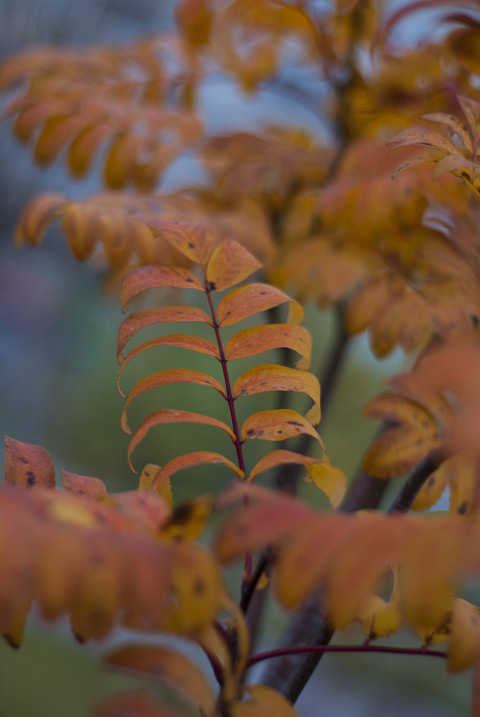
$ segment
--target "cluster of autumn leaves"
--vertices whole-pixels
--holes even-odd
[[[41,50],[14,57],[0,68],[0,88],[21,87],[3,111],[18,139],[31,147],[35,161],[44,167],[63,155],[71,175],[82,179],[101,155],[106,192],[76,202],[52,193],[36,198],[25,208],[17,229],[17,242],[36,246],[57,219],[76,260],[107,265],[120,286],[122,308],[139,303],[144,292],[165,288],[196,292],[197,302],[137,309],[123,320],[118,337],[119,389],[124,369],[152,347],[173,346],[210,356],[222,379],[194,369],[164,369],[139,380],[127,394],[120,425],[131,437],[128,458],[150,430],[169,423],[197,423],[231,438],[232,457],[211,450],[187,452],[161,467],[149,463],[142,471],[137,491],[111,496],[99,479],[63,473],[64,492],[56,490],[52,463],[44,449],[7,438],[6,483],[0,491],[0,544],[15,548],[0,551],[0,629],[10,643],[17,646],[33,599],[50,620],[67,611],[79,640],[103,637],[119,622],[134,629],[172,631],[195,640],[206,653],[220,687],[216,697],[195,663],[169,648],[134,644],[106,656],[109,665],[174,685],[207,715],[293,715],[291,705],[270,688],[243,686],[250,650],[245,618],[223,587],[220,572],[224,563],[245,558],[245,582],[252,578],[252,554],[274,547],[273,590],[284,607],[296,610],[315,589],[335,628],[358,622],[368,640],[395,633],[404,621],[415,629],[425,647],[448,640],[447,667],[452,673],[470,667],[480,656],[479,609],[457,596],[461,577],[479,574],[478,467],[480,267],[478,248],[480,103],[476,102],[480,43],[479,25],[466,13],[441,44],[432,40],[404,54],[387,43],[390,31],[411,12],[437,3],[420,0],[396,12],[380,32],[377,4],[369,0],[338,0],[320,19],[308,2],[292,4],[278,0],[233,0],[227,3],[183,0],[178,9],[179,34],[121,47],[85,51]],[[435,450],[438,465],[417,493],[411,509],[426,511],[449,489],[449,514],[431,516],[327,513],[253,484],[264,471],[299,464],[335,508],[341,506],[347,478],[330,463],[315,427],[320,420],[320,384],[310,371],[311,335],[301,324],[303,312],[298,301],[313,299],[321,307],[341,306],[344,325],[349,336],[368,331],[373,352],[381,358],[398,346],[420,355],[412,370],[389,380],[391,390],[374,398],[365,406],[365,416],[384,421],[384,430],[364,455],[363,468],[375,477],[388,480],[406,474]],[[247,92],[287,91],[280,78],[287,45],[295,60],[333,90],[325,113],[339,128],[338,149],[300,129],[273,127],[206,138],[197,95],[210,73],[221,70]],[[131,404],[150,390],[177,383],[199,384],[223,397],[230,420],[164,407],[146,416],[132,431],[128,421]],[[177,471],[204,463],[221,464],[237,482],[224,493],[172,509],[170,481]],[[312,406],[305,415],[287,408],[252,413],[239,425],[236,400],[269,391],[306,394]],[[193,151],[209,177],[207,184],[168,194],[156,191],[157,184],[177,157]],[[272,450],[251,467],[244,455],[251,440],[281,441],[307,435],[318,445],[319,458],[284,449]],[[139,691],[99,707],[101,717],[115,717],[121,708],[152,717],[166,713],[152,698]],[[295,367],[260,363],[231,380],[230,363],[274,349],[290,349],[300,357]],[[236,508],[220,530],[212,553],[195,544],[211,509],[229,509]],[[288,304],[287,321],[236,328],[236,324]],[[164,326],[181,322],[203,327],[211,334],[163,333]],[[160,326],[161,334],[138,344],[143,329]],[[357,63],[368,51],[375,65],[369,69]],[[377,589],[388,578],[390,595]],[[412,127],[421,115],[425,126]]]

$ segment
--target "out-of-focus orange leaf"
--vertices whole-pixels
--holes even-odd
[[[82,129],[71,143],[68,152],[68,164],[73,175],[78,178],[84,177],[89,170],[96,154],[101,144],[111,133],[111,129],[105,122],[92,125],[88,125]]]
[[[219,428],[225,432],[235,441],[235,434],[226,424],[219,420],[204,415],[191,412],[171,409],[162,409],[148,415],[141,423],[133,435],[129,445],[128,453],[129,465],[134,471],[131,461],[131,455],[140,442],[152,427],[166,423],[197,423],[211,426]]]
[[[166,707],[163,701],[161,703],[155,699],[147,692],[143,690],[136,690],[134,691],[124,692],[107,698],[96,704],[93,708],[93,713],[94,717],[182,717],[178,711],[173,711],[170,707]]]
[[[210,32],[213,19],[210,0],[181,0],[176,9],[176,16],[179,27],[184,37],[193,48],[199,48],[208,43],[210,36]]]
[[[15,241],[18,247],[25,242],[31,246],[35,246],[41,242],[45,233],[52,222],[55,218],[61,215],[63,209],[67,203],[64,197],[54,194],[45,194],[31,200],[23,210],[15,234]]]
[[[299,305],[286,294],[282,291],[272,286],[265,284],[251,283],[233,290],[223,297],[218,306],[217,313],[218,319],[221,326],[229,326],[255,314],[261,312],[288,302],[296,307],[298,312],[293,323],[300,323],[303,317],[303,311]]]
[[[364,409],[364,415],[370,418],[380,418],[400,425],[389,429],[378,438],[369,448],[364,455],[363,462],[364,468],[376,477],[389,479],[405,473],[413,468],[423,457],[440,444],[437,434],[437,424],[430,412],[417,403],[399,394],[385,393],[374,398],[368,402]]]
[[[137,382],[131,390],[125,403],[121,416],[121,426],[125,433],[131,433],[127,420],[127,411],[133,400],[141,394],[158,387],[176,383],[190,383],[209,387],[214,389],[225,397],[224,390],[222,386],[217,380],[202,372],[185,369],[177,369],[165,369],[149,376]]]
[[[289,496],[279,493],[275,495],[273,510],[272,507],[272,491],[251,491],[254,486],[238,485],[233,485],[222,498],[228,503],[242,495],[255,496],[255,502],[249,506],[247,511],[239,510],[227,520],[217,537],[215,551],[220,561],[227,563],[239,557],[249,550],[254,550],[261,546],[272,543],[299,529],[312,515],[312,510],[304,503],[295,500]]]
[[[275,348],[288,348],[296,351],[302,357],[297,363],[297,368],[307,371],[310,365],[312,337],[310,333],[305,327],[285,324],[271,324],[258,326],[240,331],[227,341],[225,348],[225,355],[228,360],[232,360],[252,356]]]
[[[242,281],[253,273],[261,268],[262,264],[238,242],[232,239],[225,239],[213,252],[209,261],[206,272],[206,279],[209,290],[220,291],[229,288]]]
[[[38,487],[55,488],[55,470],[54,465],[49,453],[41,446],[21,442],[7,436],[5,438],[5,483],[25,487]]]
[[[279,409],[277,410],[269,410],[256,413],[245,420],[242,426],[241,433],[243,439],[261,439],[265,440],[278,441],[304,434],[310,435],[321,443],[321,439],[309,421],[295,411],[288,409]]]
[[[205,713],[210,713],[213,707],[214,699],[211,688],[205,677],[192,661],[181,653],[170,648],[151,645],[130,644],[121,646],[111,651],[103,657],[103,662],[110,668],[118,669],[145,679],[152,679],[169,685],[176,691],[186,697]]]
[[[97,499],[107,497],[107,490],[103,481],[95,477],[85,476],[65,471],[62,471],[62,480],[65,491],[74,493],[76,495],[83,495],[88,497]]]
[[[271,717],[272,714],[278,717],[298,717],[298,713],[284,696],[272,688],[262,685],[256,685],[252,687],[245,687],[244,690],[248,696],[247,700],[232,702],[228,708],[229,714],[233,717]]]
[[[159,236],[165,239],[174,247],[190,260],[205,268],[215,247],[215,241],[210,228],[205,225],[188,223],[188,222],[177,223],[162,221],[150,221],[149,225],[153,231],[154,235]]]
[[[154,288],[166,287],[192,289],[203,290],[204,288],[198,279],[193,273],[186,269],[181,267],[159,266],[148,266],[141,267],[129,273],[123,278],[121,286],[121,299],[122,309],[125,311],[128,301],[142,292]]]
[[[66,236],[69,247],[74,257],[79,261],[84,261],[90,257],[94,250],[97,237],[99,236],[102,228],[99,216],[93,207],[85,206],[73,202],[65,205],[62,215],[61,226]]]
[[[234,396],[241,393],[247,396],[267,391],[289,391],[306,393],[314,402],[314,406],[308,414],[308,420],[315,426],[320,420],[320,385],[317,378],[313,374],[300,370],[273,364],[265,364],[250,369],[241,375],[235,382],[233,389]]]
[[[202,310],[195,307],[181,306],[171,306],[159,308],[146,309],[135,313],[127,317],[122,323],[119,330],[117,350],[119,356],[122,350],[131,338],[142,329],[157,323],[167,323],[188,321],[197,322],[210,323],[210,317]]]
[[[455,598],[453,605],[451,627],[448,649],[447,668],[450,673],[456,673],[467,669],[477,662],[480,656],[480,619],[479,608],[460,598]]]
[[[34,150],[34,156],[39,165],[44,167],[48,166],[55,160],[62,149],[82,127],[82,122],[77,116],[61,115],[56,115],[48,118],[36,140]]]

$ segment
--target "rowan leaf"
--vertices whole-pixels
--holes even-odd
[[[88,172],[92,164],[96,154],[102,143],[111,133],[111,127],[106,123],[100,123],[84,126],[82,130],[78,133],[71,143],[68,152],[67,157],[68,165],[74,177],[83,178]]]
[[[248,699],[241,702],[237,701],[230,703],[228,708],[229,714],[233,717],[270,717],[274,714],[277,717],[298,717],[298,714],[289,701],[281,694],[272,688],[262,685],[256,685],[252,687],[245,687],[244,690],[248,695]]]
[[[228,360],[232,360],[252,356],[272,349],[283,348],[288,348],[297,352],[302,357],[296,364],[298,369],[306,370],[310,367],[312,338],[310,333],[305,327],[285,324],[272,324],[268,325],[262,325],[242,330],[229,339],[225,346],[225,355]]]
[[[179,383],[190,383],[198,385],[207,386],[216,390],[225,398],[225,394],[222,385],[216,380],[203,372],[184,369],[175,369],[165,369],[149,376],[136,383],[131,390],[125,403],[121,416],[121,424],[122,430],[126,433],[131,433],[127,420],[127,411],[133,400],[140,395],[148,391],[162,386]]]
[[[208,496],[197,498],[187,503],[184,503],[177,508],[166,523],[162,525],[159,534],[162,537],[171,540],[179,541],[184,540],[192,542],[202,533],[204,529],[211,512],[212,504],[211,500]]]
[[[105,485],[103,481],[94,477],[80,475],[62,470],[62,481],[65,491],[74,493],[76,495],[83,495],[90,498],[95,498],[95,499],[107,497],[108,493]]]
[[[204,675],[191,660],[181,653],[171,648],[152,645],[138,644],[129,644],[118,647],[102,657],[103,661],[108,667],[141,677],[167,684],[184,696],[205,713],[210,713],[213,708],[214,702],[212,691]]]
[[[470,179],[478,178],[480,167],[473,162],[461,156],[447,155],[437,162],[431,178],[434,180],[443,175],[450,172],[462,177],[467,177]]]
[[[100,216],[94,207],[71,202],[64,205],[62,214],[61,225],[66,237],[68,245],[74,257],[79,261],[84,261],[90,257],[94,251],[97,238],[100,234],[102,229],[100,222]]]
[[[468,602],[460,598],[455,598],[453,605],[450,635],[448,645],[447,670],[451,673],[456,673],[467,669],[477,662],[480,656],[480,613],[479,608]]]
[[[35,159],[40,166],[46,167],[53,163],[63,148],[82,127],[82,121],[76,116],[66,115],[55,115],[48,117],[36,140],[34,150],[34,155]]]
[[[146,491],[153,490],[155,491],[164,498],[169,507],[173,507],[173,499],[170,482],[168,477],[157,482],[155,480],[158,473],[161,469],[161,467],[155,464],[147,464],[143,469],[139,479],[138,491]]]
[[[160,468],[156,475],[152,487],[156,488],[178,471],[192,466],[204,464],[220,464],[234,472],[236,476],[242,479],[244,478],[244,472],[234,463],[221,454],[209,451],[196,451],[179,456],[169,461],[164,466]]]
[[[142,329],[157,323],[188,322],[197,322],[210,323],[210,319],[204,311],[195,307],[181,306],[171,306],[159,308],[146,309],[132,314],[125,319],[120,326],[117,347],[117,354],[120,356],[123,349],[133,336]]]
[[[42,240],[47,230],[52,222],[61,215],[64,208],[67,203],[62,195],[52,194],[45,194],[31,200],[23,210],[15,234],[15,241],[17,246],[21,246],[25,242],[31,246],[37,246]]]
[[[262,264],[238,242],[232,239],[225,239],[213,252],[210,258],[206,271],[206,279],[209,289],[213,291],[221,291],[231,287],[239,283],[256,271],[262,268]]]
[[[304,503],[295,500],[287,495],[278,493],[273,497],[271,491],[257,489],[252,492],[253,485],[241,485],[235,484],[221,498],[223,504],[228,504],[233,500],[245,495],[255,497],[255,501],[248,506],[248,510],[240,510],[234,513],[223,525],[216,539],[215,552],[221,563],[228,563],[244,555],[246,551],[254,550],[282,539],[287,535],[298,530],[312,515],[312,510]]]
[[[131,455],[140,442],[151,428],[166,423],[196,423],[219,428],[229,435],[233,442],[235,439],[235,435],[231,429],[224,423],[217,419],[200,414],[191,412],[171,409],[162,409],[149,414],[141,423],[133,435],[128,447],[128,457],[130,468],[134,471],[131,461]]]
[[[406,129],[389,141],[389,144],[396,144],[395,148],[412,145],[423,145],[433,149],[437,149],[447,154],[452,154],[461,157],[462,155],[452,142],[439,132],[425,127],[416,127]]]
[[[355,618],[358,621],[363,632],[368,639],[375,639],[379,637],[386,637],[396,632],[400,629],[402,621],[402,615],[399,607],[390,601],[387,601],[374,593],[370,593],[361,603]]]
[[[251,283],[233,290],[223,297],[218,306],[217,313],[219,324],[222,326],[228,326],[236,323],[257,313],[262,312],[288,302],[296,307],[297,310],[292,320],[292,323],[300,323],[303,317],[303,311],[299,305],[281,290],[267,284]]]
[[[185,268],[169,266],[145,266],[128,273],[122,280],[121,289],[121,301],[122,309],[125,311],[128,301],[142,292],[150,289],[164,287],[204,290],[202,284],[194,274]]]
[[[390,479],[407,473],[432,450],[438,447],[441,441],[429,432],[419,433],[415,427],[402,426],[390,429],[376,440],[367,450],[363,456],[362,465],[365,470],[377,478]]]
[[[307,476],[304,480],[310,482],[314,482],[317,487],[324,492],[333,507],[338,507],[344,496],[346,488],[346,476],[341,470],[330,465],[324,461],[315,459],[311,457],[284,450],[278,450],[268,454],[258,461],[248,476],[248,481],[253,481],[258,474],[273,467],[280,465],[291,464],[295,464],[304,465],[307,471]]]
[[[258,439],[274,441],[278,441],[304,434],[310,435],[321,443],[320,437],[309,421],[296,412],[290,409],[278,409],[258,412],[246,419],[243,424],[241,430],[242,439]]]
[[[149,224],[155,236],[160,236],[165,239],[176,249],[189,259],[198,264],[205,269],[215,247],[215,242],[210,228],[205,225],[182,222],[182,223],[162,221],[150,221]]]
[[[94,705],[92,714],[96,717],[179,717],[179,713],[165,706],[164,702],[160,703],[144,690],[132,690],[109,697]]]
[[[423,119],[439,123],[447,127],[452,135],[456,135],[462,142],[464,146],[469,152],[473,152],[472,142],[468,131],[463,122],[453,115],[445,113],[432,113],[423,115]]]
[[[55,468],[49,453],[41,446],[21,442],[7,436],[5,436],[5,483],[29,488],[34,487],[55,488]]]
[[[233,388],[234,396],[242,393],[246,396],[274,390],[300,392],[307,394],[314,402],[313,412],[309,414],[309,420],[314,426],[320,422],[320,385],[317,378],[313,374],[296,369],[270,364],[265,364],[250,369],[241,375],[235,382]]]
[[[119,388],[119,381],[122,373],[128,363],[134,358],[147,349],[165,345],[180,347],[185,348],[209,355],[219,359],[219,352],[217,347],[211,342],[206,339],[194,335],[180,334],[172,334],[170,335],[157,337],[141,344],[130,351],[125,357],[120,353],[119,355],[120,365],[117,382],[117,387],[122,397],[126,397]]]

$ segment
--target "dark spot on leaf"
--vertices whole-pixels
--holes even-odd
[[[5,632],[2,635],[10,647],[17,649],[20,647],[20,643],[14,639],[11,635]]]
[[[27,471],[26,473],[27,481],[27,485],[31,486],[35,485],[36,481],[36,479],[35,474],[31,471]]]
[[[303,427],[303,425],[302,423],[297,421],[290,420],[286,422],[291,425]]]
[[[210,291],[215,291],[216,287],[216,284],[213,282],[208,282],[207,286],[207,290]]]
[[[189,504],[185,504],[180,506],[175,510],[171,519],[172,523],[180,524],[182,525],[188,522],[192,515],[192,508]]]
[[[189,283],[193,283],[193,279],[189,278],[186,278],[186,282]]]
[[[427,486],[427,488],[432,488],[435,484],[436,481],[434,476],[431,476],[428,481]]]
[[[191,242],[188,243],[189,248],[194,249],[195,247],[195,245]]]
[[[255,434],[255,430],[253,429],[248,429],[246,433],[248,435],[246,436],[251,436]]]
[[[196,595],[202,595],[205,590],[205,585],[203,580],[201,577],[197,577],[194,581],[192,587],[193,593]]]
[[[457,511],[458,514],[463,515],[467,512],[468,505],[469,504],[465,501],[461,503],[458,508]]]
[[[23,463],[26,464],[30,461],[28,459],[22,456],[21,456],[19,460],[21,460],[19,461]]]

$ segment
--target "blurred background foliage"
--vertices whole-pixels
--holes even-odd
[[[73,261],[62,238],[51,230],[41,250],[16,252],[13,245],[14,228],[24,204],[41,191],[61,191],[72,197],[89,195],[101,186],[95,173],[85,182],[75,184],[58,163],[47,171],[36,170],[24,149],[15,142],[5,124],[0,126],[0,430],[22,441],[45,445],[54,458],[59,473],[61,469],[101,477],[112,491],[134,489],[137,480],[128,469],[126,458],[128,439],[121,431],[118,420],[123,402],[116,390],[116,335],[121,316],[117,295],[107,292],[101,278]],[[64,622],[48,629],[33,615],[21,650],[14,654],[6,644],[0,643],[0,714],[5,717],[86,717],[94,701],[136,681],[100,670],[96,645],[78,649]],[[443,663],[423,665],[420,680],[414,661],[368,655],[361,657],[336,656],[321,662],[319,681],[312,680],[298,706],[315,703],[321,696],[322,714],[349,715],[428,715],[451,717],[466,713],[468,674],[445,680]],[[40,44],[84,46],[98,42],[126,42],[146,33],[174,29],[174,0],[84,0],[80,4],[67,0],[0,0],[0,57]],[[379,391],[383,378],[402,366],[404,359],[400,350],[381,363],[372,357],[365,336],[350,341],[345,368],[326,421],[319,426],[331,460],[351,476],[377,427],[360,416],[365,401]],[[226,87],[211,88],[209,96],[217,101],[211,119],[212,130],[248,128],[269,116],[290,117],[289,101],[273,96],[255,100]],[[133,457],[137,469],[147,462],[164,463],[190,446],[191,450],[205,448],[205,437],[199,427],[171,426],[146,438]],[[307,306],[306,324],[314,327],[313,369],[326,360],[337,330],[334,313]],[[140,358],[123,376],[125,386],[165,365],[190,367],[190,356],[170,347]],[[206,397],[203,388],[175,386],[161,389],[162,404],[201,412]],[[193,479],[206,492],[220,488],[224,480],[216,469],[199,467]],[[191,483],[192,470],[174,478],[175,497],[181,500],[199,492]],[[149,406],[158,408],[158,393],[141,399],[131,412],[144,417]],[[296,119],[317,132],[326,130],[314,123],[309,111],[297,110]],[[277,630],[285,618],[273,606],[266,629]],[[322,496],[309,486],[301,489],[324,507]],[[264,449],[260,444],[248,454],[251,465]],[[264,398],[248,398],[250,413],[255,402],[268,409]],[[182,163],[171,183],[182,181]],[[199,357],[195,367],[201,370],[208,357]],[[221,444],[210,448],[222,451]]]

